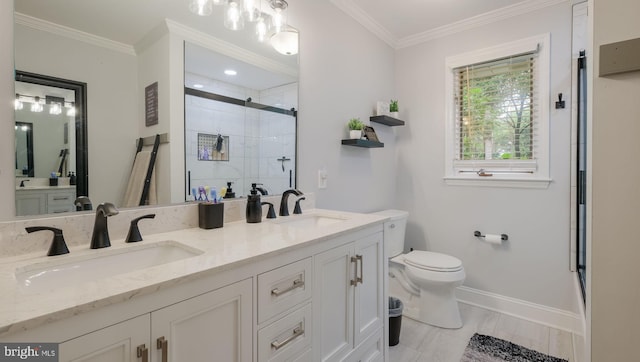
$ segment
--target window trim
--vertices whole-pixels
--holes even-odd
[[[551,181],[549,174],[549,96],[550,62],[550,32],[535,36],[486,48],[447,57],[445,63],[446,126],[445,131],[445,175],[443,179],[449,185],[491,186],[500,187],[535,188],[546,188]],[[539,104],[538,131],[536,164],[534,173],[497,173],[490,177],[480,176],[473,172],[460,173],[458,170],[466,168],[457,166],[475,162],[459,161],[455,159],[455,125],[456,113],[454,95],[454,69],[468,65],[481,63],[526,53],[538,50],[538,58],[535,76],[537,80]]]

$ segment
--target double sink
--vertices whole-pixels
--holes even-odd
[[[203,251],[172,240],[167,240],[154,243],[137,245],[114,249],[103,249],[97,252],[77,256],[71,255],[58,257],[54,260],[46,260],[20,267],[15,270],[15,277],[18,284],[28,292],[43,292],[55,289],[63,285],[73,285],[140,270],[189,258],[203,254]],[[316,214],[307,214],[277,219],[271,222],[286,227],[301,229],[311,229],[320,228],[345,221],[345,218]]]

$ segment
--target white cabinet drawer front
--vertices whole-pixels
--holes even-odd
[[[312,270],[312,258],[307,258],[264,273],[258,276],[258,325],[277,315],[289,309],[299,303],[311,297],[311,292],[312,280],[311,276]]]
[[[311,347],[312,329],[312,313],[311,302],[303,307],[259,330],[258,335],[258,362],[265,362],[288,361],[298,359],[300,355]]]
[[[57,192],[52,192],[54,193],[49,193],[47,194],[48,200],[48,205],[73,205],[73,204],[75,200],[75,196],[73,192],[65,192],[61,193]]]

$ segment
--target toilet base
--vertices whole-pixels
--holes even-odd
[[[455,288],[436,288],[434,292],[416,294],[409,292],[397,281],[395,277],[389,277],[389,295],[399,299],[404,303],[403,316],[414,320],[423,323],[442,328],[453,329],[461,328],[463,325],[455,295]],[[419,308],[424,305],[429,308]]]
[[[424,323],[443,328],[452,329],[457,329],[463,326],[454,289],[443,289],[425,293],[421,291],[420,300],[420,305],[427,308],[421,308],[418,316],[418,320]]]

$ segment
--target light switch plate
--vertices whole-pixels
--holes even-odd
[[[327,172],[325,168],[318,170],[318,188],[321,189],[326,189],[327,187]]]

